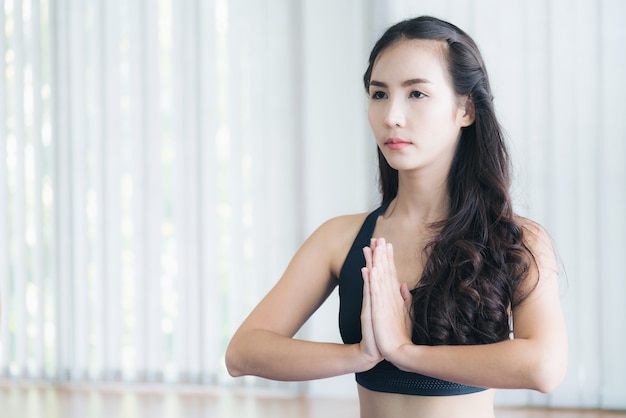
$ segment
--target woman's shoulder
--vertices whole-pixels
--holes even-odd
[[[350,245],[355,238],[369,213],[370,212],[362,212],[364,213],[346,214],[330,218],[321,224],[311,236],[310,239],[320,240],[330,247],[334,247],[333,250],[337,251],[346,245]]]
[[[539,223],[531,219],[517,215],[515,219],[522,229],[523,239],[524,243],[530,250],[534,252],[538,250],[547,250],[552,252],[552,241],[550,236],[546,229]]]
[[[351,230],[355,228],[360,228],[364,222],[366,218],[371,212],[361,212],[363,213],[346,214],[333,217],[325,221],[320,227],[320,229],[329,230],[333,232],[339,232],[347,230]]]
[[[331,269],[335,276],[339,273],[348,252],[367,217],[371,212],[358,213],[342,215],[331,218],[321,224],[309,239],[314,241],[320,245],[324,246],[331,256]]]
[[[542,283],[551,282],[550,278],[558,279],[558,272],[556,256],[551,237],[545,228],[537,222],[524,217],[518,216],[516,220],[521,225],[523,243],[532,256],[533,263],[531,265],[524,289],[530,293],[538,287],[538,283]],[[539,278],[545,279],[538,282]]]

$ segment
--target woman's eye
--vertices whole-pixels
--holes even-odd
[[[415,90],[417,91],[411,91],[410,97],[419,99],[420,98],[426,97],[426,95],[420,91]]]
[[[384,92],[380,91],[376,91],[371,94],[371,98],[375,100],[378,100],[386,98],[386,94]]]

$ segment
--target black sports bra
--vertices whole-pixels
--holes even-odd
[[[339,295],[340,299],[339,318],[339,328],[342,339],[345,344],[354,344],[360,342],[362,337],[361,332],[360,317],[362,304],[363,284],[361,273],[361,269],[365,264],[362,248],[369,245],[379,215],[383,213],[387,205],[383,205],[368,215],[361,228],[345,260],[339,276]],[[372,391],[427,396],[447,396],[473,393],[486,390],[486,388],[469,386],[425,376],[420,374],[402,371],[388,361],[383,360],[370,370],[355,374],[356,381],[362,386]]]

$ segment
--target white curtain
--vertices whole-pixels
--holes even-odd
[[[626,2],[618,0],[520,0],[504,2],[496,0],[455,0],[427,1],[392,0],[377,2],[376,27],[380,30],[395,21],[420,14],[430,14],[449,20],[466,30],[476,40],[484,55],[495,95],[495,103],[512,148],[516,184],[514,192],[519,212],[541,222],[552,235],[563,266],[562,296],[568,328],[570,347],[569,368],[565,383],[552,394],[544,395],[527,391],[499,391],[497,401],[502,404],[626,409],[626,324],[626,269],[623,264],[626,251],[626,108],[623,101],[626,96],[626,27],[621,20],[626,14]]]
[[[29,379],[65,382],[114,381],[232,384],[223,367],[223,349],[234,329],[280,274],[301,240],[297,194],[301,184],[299,132],[300,110],[295,74],[300,13],[292,1],[247,1],[5,0],[0,9],[0,242],[0,296],[2,300],[0,374],[4,379]],[[239,380],[239,384],[265,385],[259,379]]]
[[[258,379],[229,379],[223,368],[223,351],[231,333],[277,279],[303,238],[330,216],[372,209],[376,201],[373,143],[365,119],[366,97],[360,81],[372,43],[387,25],[412,15],[433,14],[464,27],[479,43],[490,71],[498,111],[511,143],[516,175],[515,196],[520,212],[541,222],[552,234],[564,266],[563,299],[570,339],[570,361],[566,382],[550,396],[524,391],[498,391],[499,404],[626,408],[625,268],[626,204],[626,129],[623,100],[626,95],[626,54],[624,50],[626,4],[619,0],[417,1],[163,0],[4,0],[0,13],[0,239],[0,377],[11,380],[168,382],[275,387],[292,392],[302,386],[275,384]],[[336,294],[332,296],[302,332],[306,338],[338,341]],[[316,396],[355,396],[352,376],[309,383],[303,390]]]

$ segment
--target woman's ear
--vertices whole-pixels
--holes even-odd
[[[459,113],[460,121],[460,127],[466,127],[470,126],[474,123],[475,119],[475,107],[473,101],[470,96],[466,96],[461,99],[461,108]]]

